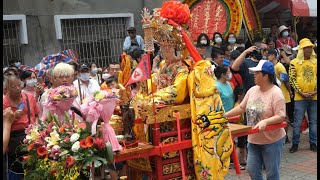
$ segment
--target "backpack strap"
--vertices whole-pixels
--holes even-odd
[[[240,84],[235,75],[231,70],[232,76],[233,74],[235,81],[236,79],[237,85],[241,86],[240,85]]]

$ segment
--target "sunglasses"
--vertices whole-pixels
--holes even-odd
[[[128,31],[129,34],[134,34],[136,32],[134,31]]]

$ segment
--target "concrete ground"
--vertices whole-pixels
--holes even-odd
[[[317,180],[317,153],[310,150],[309,139],[308,134],[301,134],[300,139],[300,143],[298,151],[294,153],[289,153],[289,148],[291,147],[291,143],[285,145],[283,151],[283,155],[281,163],[280,176],[280,180],[291,180],[295,179],[304,180]],[[233,169],[229,169],[229,173],[225,176],[225,180],[249,180],[250,178],[246,170],[242,170],[240,175],[237,175],[234,168]],[[289,127],[288,134],[291,142],[292,134],[292,128],[290,125]],[[267,179],[264,172],[264,179]]]

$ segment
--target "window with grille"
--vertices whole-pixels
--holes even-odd
[[[61,19],[60,24],[61,22],[62,46],[62,50],[71,49],[78,53],[80,57],[80,62],[85,62],[87,63],[94,62],[100,67],[106,67],[110,62],[115,61],[119,61],[119,58],[122,52],[123,44],[124,40],[127,35],[126,31],[128,27],[128,23],[129,17],[110,17],[108,18],[81,18],[65,19]]]
[[[19,28],[20,28],[19,24],[20,24],[18,20],[4,20],[3,23],[3,66],[5,67],[9,65],[9,63],[11,63],[17,60],[21,60],[22,65],[23,64],[22,53],[20,38],[20,33]]]
[[[269,35],[271,31],[271,28],[262,28],[262,30],[264,34],[265,35]]]

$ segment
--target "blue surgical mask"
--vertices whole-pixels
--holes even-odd
[[[283,37],[288,37],[289,34],[288,31],[284,31],[282,34]]]
[[[80,73],[80,77],[79,78],[83,81],[88,81],[90,78],[90,73]]]
[[[215,38],[215,40],[216,43],[221,43],[222,41],[223,40],[219,37]]]
[[[21,62],[16,62],[15,65],[18,69],[21,65]]]
[[[97,68],[93,68],[91,72],[94,74],[97,74],[98,70]]]
[[[228,41],[230,44],[234,44],[236,41],[236,39],[234,38],[229,38]]]

